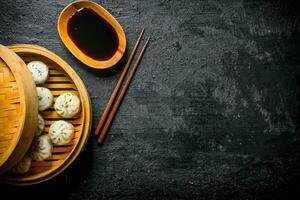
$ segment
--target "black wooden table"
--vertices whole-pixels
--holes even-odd
[[[120,108],[105,143],[99,147],[92,136],[84,152],[65,173],[46,183],[30,187],[10,187],[1,185],[0,190],[2,200],[5,194],[36,197],[41,193],[48,198],[61,197],[65,199],[163,199],[255,199],[286,199],[287,195],[299,193],[300,141],[298,126],[299,117],[300,43],[299,9],[294,1],[268,0],[237,0],[229,1],[191,0],[187,1],[153,0],[144,1],[132,0],[103,0],[98,2],[112,13],[123,27],[126,33],[129,53],[142,26],[146,28],[146,34],[153,38]],[[90,94],[93,106],[93,120],[95,124],[99,119],[122,70],[109,74],[90,70],[72,56],[60,41],[56,27],[59,13],[70,1],[0,0],[0,43],[5,45],[19,43],[37,44],[45,47],[59,55],[72,66],[83,80]]]

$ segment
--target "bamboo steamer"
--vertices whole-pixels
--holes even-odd
[[[19,45],[8,46],[13,51],[26,63],[34,60],[38,60],[46,63],[49,67],[49,77],[45,84],[40,86],[46,87],[51,90],[51,91],[54,96],[54,100],[61,94],[65,92],[72,92],[80,96],[82,109],[80,113],[72,118],[62,118],[54,110],[53,106],[49,109],[40,113],[43,117],[45,121],[45,127],[44,134],[47,134],[50,126],[53,122],[62,119],[72,123],[75,129],[75,133],[73,139],[69,144],[62,146],[54,146],[52,156],[44,161],[39,162],[33,161],[31,165],[30,170],[26,173],[21,175],[17,175],[10,172],[6,173],[0,177],[0,181],[4,183],[16,185],[32,185],[46,181],[56,176],[61,173],[73,162],[83,149],[88,139],[91,127],[91,102],[87,91],[81,79],[71,67],[59,57],[45,48],[34,45],[19,44]]]
[[[6,47],[0,45],[0,131],[0,175],[10,169],[20,161],[30,146],[34,135],[34,131],[36,127],[38,107],[37,104],[38,101],[34,82],[30,73],[25,64],[20,57]]]

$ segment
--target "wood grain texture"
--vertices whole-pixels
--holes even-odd
[[[145,43],[142,49],[129,73],[128,77],[125,82],[123,87],[119,94],[119,95],[116,99],[116,101],[114,105],[112,106],[111,111],[108,116],[107,119],[106,123],[105,123],[103,128],[100,133],[98,140],[98,144],[102,144],[104,140],[115,117],[118,109],[128,89],[134,75],[138,67],[141,60],[148,45],[150,38],[148,38]]]
[[[53,94],[55,99],[61,94],[66,91],[77,94],[81,100],[82,112],[71,118],[63,118],[57,114],[53,107],[53,106],[45,111],[40,112],[45,121],[45,128],[43,134],[47,134],[50,126],[54,121],[61,120],[65,120],[73,124],[75,132],[72,141],[66,145],[60,146],[54,145],[52,156],[42,162],[32,161],[32,165],[27,173],[20,175],[16,175],[8,173],[2,176],[0,179],[3,182],[16,185],[28,185],[40,183],[54,177],[60,173],[71,164],[78,155],[85,145],[87,139],[90,131],[91,123],[91,112],[89,96],[82,82],[75,72],[71,68],[70,66],[57,56],[48,50],[38,46],[28,45],[15,45],[9,47],[20,56],[25,63],[35,60],[41,61],[47,64],[50,70],[49,79],[42,86],[49,88]],[[50,73],[54,71],[58,73]]]
[[[116,98],[123,83],[124,79],[126,76],[128,70],[136,53],[136,51],[139,45],[142,38],[144,31],[144,27],[139,34],[139,36],[129,57],[127,61],[126,60],[126,65],[125,65],[121,75],[112,93],[101,117],[96,127],[95,131],[95,135],[98,135],[101,130],[102,129],[105,122],[109,113]]]
[[[126,37],[123,29],[116,19],[106,10],[101,6],[91,1],[75,1],[68,5],[61,13],[58,19],[58,32],[62,41],[72,54],[82,62],[88,66],[97,69],[108,69],[114,66],[120,61],[124,54],[126,50]],[[84,54],[76,45],[71,39],[67,31],[67,26],[68,22],[73,14],[83,8],[87,8],[91,9],[96,12],[99,16],[105,20],[113,27],[116,32],[119,39],[118,47],[115,53],[110,59],[102,61],[96,60]]]
[[[283,0],[224,0],[98,0],[94,0],[109,11],[119,21],[126,33],[128,50],[133,48],[136,37],[142,26],[146,28],[145,36],[151,35],[151,42],[112,125],[108,136],[101,148],[92,137],[82,155],[62,174],[52,181],[26,188],[0,185],[1,193],[16,197],[22,195],[31,198],[47,195],[50,199],[56,199],[59,192],[60,197],[68,200],[119,199],[209,199],[215,200],[266,199],[292,199],[299,196],[300,176],[300,142],[299,120],[300,56],[299,1]],[[33,43],[46,47],[67,61],[83,80],[91,96],[95,125],[98,121],[122,71],[108,75],[92,70],[81,63],[67,50],[57,34],[56,23],[61,11],[71,0],[45,1],[1,0],[0,13],[0,43],[6,44],[23,43]]]

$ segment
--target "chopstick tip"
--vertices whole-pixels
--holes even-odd
[[[139,38],[141,38],[144,33],[145,29],[143,26],[142,29],[139,34]]]

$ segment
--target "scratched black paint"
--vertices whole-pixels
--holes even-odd
[[[120,108],[104,145],[99,147],[92,136],[83,154],[62,175],[51,181],[37,186],[23,187],[0,187],[1,197],[7,194],[10,198],[19,195],[40,199],[41,194],[53,200],[59,196],[67,200],[122,199],[259,199],[294,199],[299,196],[300,186],[300,133],[299,129],[300,103],[300,35],[298,2],[289,0],[235,0],[230,1],[192,0],[188,1],[152,0],[143,1],[131,0],[118,1],[114,0],[97,0],[116,17],[126,32],[129,53],[133,46],[141,26],[147,27],[145,34],[152,36],[150,44],[127,94]],[[70,64],[82,78],[90,94],[93,106],[94,125],[98,122],[121,71],[117,74],[106,76],[87,70],[62,44],[55,28],[56,22],[60,12],[70,0],[52,1],[39,1],[10,0],[1,2],[0,11],[0,44],[33,43],[41,45],[55,52]]]

